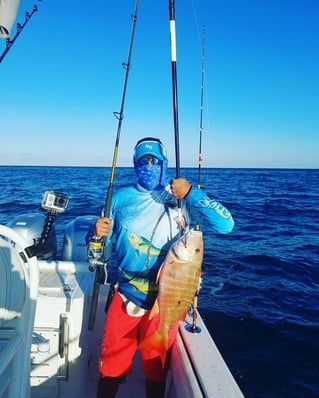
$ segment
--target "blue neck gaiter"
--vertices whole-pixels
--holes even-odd
[[[136,170],[137,177],[138,183],[141,187],[149,191],[153,191],[155,189],[160,185],[162,170],[162,166],[160,165],[145,165],[141,166],[137,166],[135,170]]]
[[[145,189],[149,191],[155,190],[157,188],[161,189],[165,187],[168,183],[167,168],[167,160],[164,160],[162,165],[146,165],[140,166],[135,162],[134,167],[137,177],[137,181],[140,186]]]

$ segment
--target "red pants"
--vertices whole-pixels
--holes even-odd
[[[116,377],[128,373],[131,369],[132,361],[139,342],[156,330],[159,323],[159,314],[149,320],[149,311],[144,315],[139,317],[135,317],[128,315],[122,300],[119,294],[116,291],[108,310],[104,325],[104,330],[101,347],[101,351],[99,363],[99,370],[102,376]],[[171,328],[169,334],[169,339],[167,359],[163,369],[160,358],[157,351],[153,350],[149,351],[142,350],[141,355],[143,371],[148,379],[155,381],[160,381],[165,380],[169,366],[171,346],[175,340],[178,329],[179,321],[176,321]]]

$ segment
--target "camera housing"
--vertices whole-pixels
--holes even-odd
[[[68,204],[69,200],[68,196],[66,194],[59,192],[51,190],[49,190],[43,193],[43,199],[41,203],[42,208],[50,212],[62,213],[66,208]]]

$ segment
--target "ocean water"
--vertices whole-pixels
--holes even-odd
[[[319,170],[239,169],[202,169],[200,177],[201,186],[211,197],[221,201],[233,214],[235,221],[234,231],[228,235],[216,235],[205,231],[205,225],[201,226],[204,233],[204,244],[203,281],[199,296],[199,310],[223,356],[246,397],[259,398],[278,397],[311,398],[319,395]],[[77,216],[90,214],[99,215],[103,206],[110,173],[110,168],[60,167],[29,167],[1,166],[0,171],[0,223],[5,224],[18,215],[39,210],[42,193],[50,188],[69,194],[70,202],[65,212],[57,216],[55,224],[59,245],[62,245],[64,226]],[[117,168],[115,174],[114,189],[130,184],[135,177],[131,168]],[[198,180],[198,169],[182,169],[180,174],[196,185]],[[170,175],[174,177],[174,169],[170,169]]]

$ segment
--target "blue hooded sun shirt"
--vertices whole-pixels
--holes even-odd
[[[127,299],[144,309],[151,309],[159,291],[156,282],[157,273],[172,243],[176,241],[180,235],[177,201],[170,191],[170,187],[167,180],[167,169],[168,165],[166,151],[163,145],[157,139],[147,138],[136,145],[133,157],[134,168],[137,176],[137,184],[116,191],[113,196],[110,216],[113,220],[112,230],[109,237],[114,243],[118,269],[117,281],[119,292],[125,295]],[[229,233],[233,228],[234,222],[230,213],[222,204],[208,197],[204,191],[193,186],[188,194],[182,201],[182,210],[183,219],[186,229],[194,227],[199,221],[203,231],[208,228],[218,233]],[[146,155],[154,156],[162,161],[162,165],[153,165],[139,166],[137,160]]]

